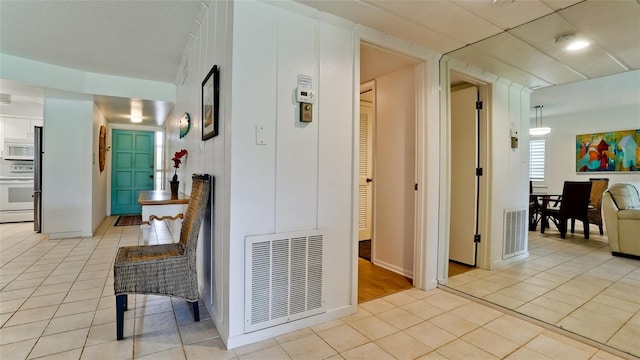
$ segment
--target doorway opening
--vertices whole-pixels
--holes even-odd
[[[360,101],[358,228],[359,253],[358,302],[364,302],[413,287],[415,229],[416,179],[416,67],[420,61],[367,43],[360,43],[360,77],[362,82]]]
[[[452,72],[450,76],[451,81],[450,90],[450,183],[449,263],[448,268],[448,278],[471,270],[478,266],[479,245],[482,240],[481,227],[481,201],[483,197],[482,177],[483,173],[483,136],[486,126],[486,111],[483,100],[486,96],[486,86],[462,75]]]

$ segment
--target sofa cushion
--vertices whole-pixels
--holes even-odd
[[[608,191],[611,193],[612,197],[618,208],[622,210],[627,209],[640,209],[640,195],[637,188],[630,184],[620,183],[611,185]]]
[[[621,220],[639,220],[640,222],[640,208],[636,209],[619,210],[618,214],[618,219]]]

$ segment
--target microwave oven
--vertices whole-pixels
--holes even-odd
[[[4,138],[4,150],[3,155],[5,160],[34,160],[34,144],[32,140],[26,139],[22,139]]]

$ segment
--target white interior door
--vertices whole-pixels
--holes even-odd
[[[371,103],[361,101],[360,106],[360,122],[359,145],[359,175],[358,214],[358,240],[367,240],[371,239],[372,220],[372,128],[374,112]]]
[[[477,118],[476,103],[478,95],[478,89],[475,85],[461,90],[452,91],[451,96],[451,202],[449,259],[469,265],[475,265],[475,253],[476,249],[474,241],[476,216],[476,176],[475,172],[477,157]]]

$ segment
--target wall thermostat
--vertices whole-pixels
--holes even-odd
[[[315,91],[313,90],[309,87],[304,86],[300,86],[297,88],[296,95],[296,101],[300,103],[304,103],[311,104],[315,103]]]
[[[518,148],[518,133],[517,129],[513,128],[511,128],[510,131],[511,144],[511,148]]]

